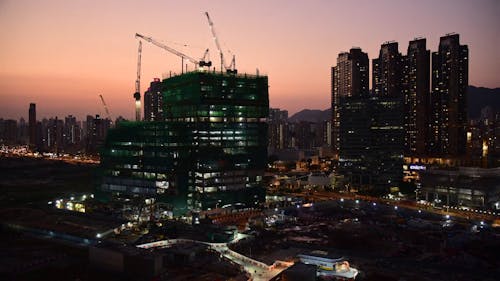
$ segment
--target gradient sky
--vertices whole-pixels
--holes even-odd
[[[256,69],[269,76],[270,106],[289,110],[290,114],[304,108],[327,109],[330,103],[330,67],[334,65],[339,52],[347,51],[354,46],[361,47],[373,60],[383,42],[393,40],[399,42],[399,51],[405,54],[409,41],[416,37],[426,37],[428,50],[437,51],[440,36],[450,32],[460,33],[461,44],[469,44],[470,58],[470,84],[485,87],[500,87],[500,1],[492,0],[346,1],[272,1],[268,0],[236,1],[160,1],[16,0],[0,0],[0,118],[27,118],[29,103],[36,102],[38,118],[72,114],[80,118],[88,114],[105,114],[98,95],[103,94],[114,119],[120,115],[132,120],[134,112],[133,94],[136,75],[137,41],[133,36],[136,32],[151,36],[198,59],[208,46],[215,65],[220,64],[204,12],[210,13],[223,48],[235,54],[239,72],[255,73]],[[153,78],[180,72],[181,59],[149,43],[143,43],[142,78],[142,92]]]

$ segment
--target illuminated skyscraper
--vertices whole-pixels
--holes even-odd
[[[449,34],[441,37],[438,52],[432,52],[432,80],[431,107],[430,147],[429,149],[432,154],[447,157],[455,157],[465,154],[466,148],[466,129],[467,123],[466,96],[468,84],[468,45],[460,45],[458,34]]]
[[[163,111],[163,99],[162,92],[161,88],[162,84],[159,78],[155,78],[150,84],[150,86],[144,95],[144,121],[160,121],[164,120]]]
[[[378,58],[373,60],[373,72],[372,76],[374,93],[375,95],[370,106],[372,112],[370,126],[372,161],[370,169],[371,171],[373,184],[380,190],[385,190],[389,187],[397,186],[402,179],[403,173],[402,167],[403,163],[404,140],[403,81],[403,59],[398,50],[398,42],[385,42],[381,47]]]
[[[373,66],[372,85],[375,95],[381,97],[402,97],[402,68],[403,66],[402,57],[398,50],[398,42],[385,42],[381,47],[378,58],[373,59]]]
[[[36,147],[38,143],[37,140],[37,133],[36,135],[37,130],[36,111],[36,104],[34,103],[30,103],[29,110],[29,144],[32,148]]]
[[[332,94],[331,98],[332,118],[332,145],[335,150],[339,151],[340,139],[339,131],[340,129],[340,101],[342,97],[352,97],[367,96],[369,92],[369,61],[367,53],[362,52],[360,48],[352,48],[349,53],[346,52],[340,53],[337,59],[337,65],[332,68]]]
[[[430,51],[426,49],[426,38],[421,38],[410,41],[408,48],[407,54],[404,58],[403,79],[404,107],[405,143],[405,154],[409,156],[418,156],[427,155],[427,146],[428,142],[430,106],[429,101],[430,97],[429,93],[430,87]]]
[[[153,122],[122,122],[114,129],[110,130],[102,153],[101,170],[104,176],[99,189],[107,193],[117,193],[152,197],[171,206],[174,215],[180,215],[190,211],[201,211],[226,205],[242,204],[248,207],[256,206],[263,202],[265,191],[262,185],[262,180],[267,162],[268,129],[267,120],[269,112],[268,85],[267,76],[240,75],[205,72],[192,72],[162,80],[165,121]]]
[[[288,140],[289,136],[288,131],[288,111],[284,110],[280,110],[279,108],[271,108],[269,113],[269,117],[268,124],[269,128],[268,132],[269,136],[269,149],[283,149],[288,148]]]

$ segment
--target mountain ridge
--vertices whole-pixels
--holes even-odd
[[[489,105],[495,112],[500,113],[500,88],[492,88],[480,87],[469,85],[467,93],[467,112],[469,120],[479,118],[481,115],[481,109]],[[299,122],[303,121],[310,122],[320,122],[332,119],[331,118],[331,109],[329,108],[325,110],[313,109],[304,109],[294,114],[288,118],[289,122]]]

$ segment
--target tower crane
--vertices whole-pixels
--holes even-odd
[[[208,13],[209,12],[205,12],[210,28],[214,41],[220,55],[221,63],[221,70],[222,72],[224,68],[228,74],[229,73],[235,74],[237,73],[235,60],[235,56],[233,55],[231,62],[231,63],[228,67],[225,63],[224,55],[217,36],[214,25]]]
[[[100,94],[99,96],[100,98],[106,113],[106,117],[112,121],[110,122],[113,122],[108,108],[107,105],[104,100],[103,96]]]
[[[141,67],[141,63],[142,45],[142,41],[139,41],[138,50],[137,71],[137,76],[135,84],[135,92],[133,96],[135,100],[135,120],[140,122],[141,118],[141,98],[140,85]]]
[[[209,50],[207,49],[204,54],[203,58],[200,60],[195,59],[187,55],[168,46],[160,42],[159,42],[151,37],[146,36],[136,33],[135,37],[138,38],[142,39],[167,51],[171,53],[180,57],[181,57],[182,61],[182,72],[184,72],[184,61],[185,59],[201,68],[204,67],[209,67],[213,64],[210,60],[206,61],[208,54]]]

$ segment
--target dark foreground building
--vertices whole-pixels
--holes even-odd
[[[488,169],[473,167],[457,167],[459,168],[441,169],[434,169],[424,170],[420,172],[420,177],[422,185],[422,194],[423,198],[420,198],[439,205],[456,206],[465,206],[475,208],[494,210],[498,210],[500,205],[500,168],[492,168]]]
[[[398,186],[402,178],[403,151],[404,145],[403,110],[403,98],[401,81],[402,57],[398,50],[398,44],[394,42],[383,43],[378,58],[373,60],[373,76],[374,94],[370,95],[368,89],[368,55],[357,49],[351,49],[351,58],[360,58],[350,63],[357,67],[345,70],[343,66],[347,60],[341,58],[350,54],[340,54],[332,83],[333,92],[332,99],[335,105],[333,111],[334,133],[337,137],[339,153],[339,167],[338,172],[345,177],[347,184],[361,192],[378,195],[387,193],[391,187]],[[359,76],[363,79],[353,79]]]
[[[267,119],[269,109],[267,76],[233,75],[205,72],[191,72],[167,79],[162,81],[165,121],[157,122],[123,122],[109,132],[102,154],[101,161],[102,182],[99,188],[104,195],[117,194],[137,195],[156,199],[171,206],[174,216],[184,214],[190,211],[199,211],[230,205],[243,205],[247,207],[253,207],[263,202],[265,193],[261,183],[267,161]]]

